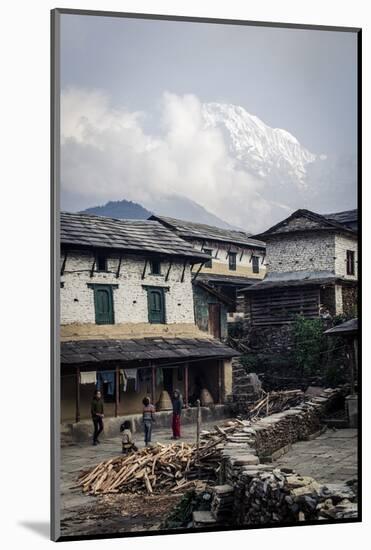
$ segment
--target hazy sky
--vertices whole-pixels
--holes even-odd
[[[191,93],[200,103],[207,102],[231,103],[239,105],[271,126],[285,129],[294,135],[312,153],[356,156],[356,33],[270,28],[216,24],[141,20],[73,15],[62,15],[61,32],[61,73],[62,91],[88,94],[79,102],[89,102],[89,94],[99,92],[110,112],[131,113],[141,112],[139,132],[154,136],[163,133],[163,99],[165,91],[181,97]],[[71,172],[71,158],[67,155],[63,162],[69,161],[68,171]],[[71,200],[71,186],[63,191]]]

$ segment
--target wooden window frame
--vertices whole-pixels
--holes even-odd
[[[161,260],[150,259],[150,274],[156,276],[161,276],[162,274],[161,269],[162,265],[161,264]],[[159,268],[158,272],[155,272],[153,269],[153,264],[158,264],[158,268]]]
[[[351,250],[346,250],[346,274],[350,276],[354,276],[355,274],[355,251]]]
[[[108,258],[106,253],[104,252],[97,252],[96,255],[96,271],[101,273],[105,273],[108,272]],[[104,269],[100,268],[99,264],[101,259],[102,260],[104,261]]]
[[[252,255],[251,259],[252,265],[252,272],[257,274],[258,273],[260,272],[259,260],[259,256],[255,255]]]
[[[237,253],[233,252],[229,252],[228,256],[229,270],[232,271],[236,271],[237,269]],[[235,261],[231,262],[231,258],[235,259],[233,260]]]
[[[205,247],[202,251],[206,254],[210,254],[210,259],[202,265],[204,266],[202,267],[208,268],[212,268],[213,266],[212,249],[206,248]]]

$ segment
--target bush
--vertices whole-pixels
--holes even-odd
[[[321,374],[322,356],[327,347],[326,336],[324,336],[324,324],[322,319],[308,319],[302,316],[298,316],[293,323],[293,336],[294,342],[292,354],[293,360],[297,366],[301,376],[313,376]]]

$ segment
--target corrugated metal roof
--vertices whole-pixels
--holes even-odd
[[[144,338],[140,339],[122,340],[114,339],[61,342],[61,364],[76,364],[106,362],[125,363],[142,360],[150,360],[173,359],[177,361],[189,358],[220,358],[237,356],[241,354],[216,339],[209,339],[153,338]]]
[[[68,245],[99,248],[106,248],[123,250],[135,253],[156,253],[160,255],[181,256],[197,262],[208,260],[209,256],[202,252],[195,250],[192,245],[178,236],[159,222],[147,220],[124,220],[86,214],[62,212],[60,216],[60,239],[62,245]]]
[[[250,237],[248,233],[236,230],[230,230],[193,222],[168,217],[153,215],[149,220],[157,220],[176,231],[179,236],[183,238],[224,242],[231,244],[242,245],[252,247],[265,249],[265,243]]]

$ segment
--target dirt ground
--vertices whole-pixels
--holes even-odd
[[[120,437],[103,440],[100,446],[94,447],[85,443],[72,445],[62,448],[61,461],[61,534],[65,536],[91,535],[98,534],[158,530],[161,524],[182,498],[182,494],[172,495],[140,495],[126,494],[93,496],[84,494],[75,484],[80,472],[91,468],[101,461],[118,455],[120,451]],[[285,466],[295,469],[299,474],[312,476],[322,483],[333,483],[357,478],[357,430],[328,430],[314,441],[304,441],[294,444],[289,452],[277,461],[278,468]],[[195,442],[196,426],[191,424],[184,427],[182,441]],[[171,443],[169,431],[163,429],[155,431],[153,440],[163,443]],[[202,429],[211,429],[216,423],[202,425]],[[142,435],[138,434],[138,446],[143,447]]]
[[[102,436],[100,445],[95,447],[87,443],[73,444],[61,448],[61,536],[91,535],[100,533],[127,532],[159,529],[159,525],[163,521],[182,498],[182,492],[175,495],[152,495],[148,496],[127,494],[91,496],[82,493],[81,489],[75,486],[77,478],[81,471],[90,469],[99,462],[120,454],[121,444],[120,437],[105,439]],[[189,424],[182,427],[182,441],[190,443],[196,443],[196,424]],[[172,442],[169,428],[154,429],[153,441],[168,444]],[[139,448],[144,447],[143,434],[135,434],[135,442]],[[214,428],[215,422],[202,424],[202,429],[208,430]]]

